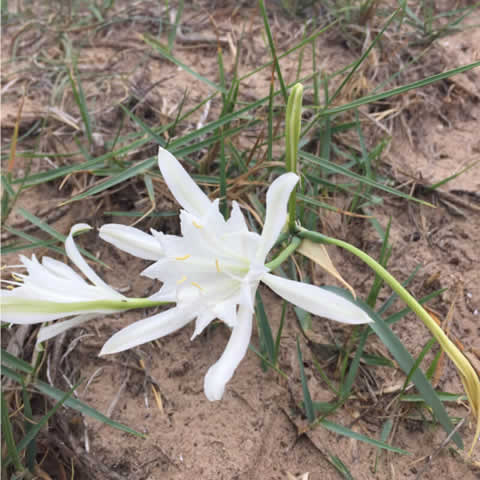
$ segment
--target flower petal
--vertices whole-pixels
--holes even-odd
[[[212,203],[208,198],[193,180],[180,163],[170,152],[160,147],[158,155],[158,162],[160,170],[169,189],[179,204],[188,212],[195,215],[201,219],[207,212]]]
[[[99,233],[100,238],[105,241],[110,243],[121,250],[125,251],[130,254],[148,260],[159,260],[164,254],[163,248],[155,237],[136,228],[120,224],[105,224],[100,228]]]
[[[110,354],[120,352],[137,346],[167,335],[181,328],[191,321],[196,316],[196,312],[188,311],[179,307],[175,307],[150,317],[146,318],[136,322],[128,326],[112,336],[104,345],[99,355]]]
[[[248,232],[248,228],[245,221],[243,214],[239,205],[236,201],[232,201],[232,210],[229,218],[226,223],[227,223],[228,227],[231,232]]]
[[[194,340],[198,335],[202,333],[205,328],[215,319],[215,315],[207,311],[206,311],[201,314],[197,316],[195,323],[195,329],[193,335],[192,335],[190,340]]]
[[[114,296],[121,298],[125,297],[106,284],[91,268],[79,252],[73,239],[73,234],[74,234],[80,231],[89,230],[92,228],[87,224],[81,223],[73,226],[65,243],[65,249],[69,258],[86,277],[95,285],[103,288]]]
[[[97,313],[93,314],[80,315],[78,316],[61,322],[57,322],[51,325],[46,326],[41,328],[37,336],[37,343],[41,343],[62,333],[71,328],[76,327],[99,316]]]
[[[237,320],[237,324],[233,329],[227,345],[220,359],[213,365],[209,369],[205,377],[204,384],[204,391],[207,398],[211,401],[221,400],[225,387],[228,382],[232,377],[236,369],[246,353],[249,345],[252,331],[252,314],[247,307],[240,305]]]
[[[267,192],[266,203],[266,215],[265,222],[261,236],[261,240],[257,251],[256,260],[263,264],[268,253],[273,246],[282,230],[287,219],[287,208],[289,197],[299,178],[296,174],[290,172],[280,176],[272,183]]]
[[[266,273],[261,280],[272,289],[276,293],[291,303],[311,313],[343,323],[356,324],[370,323],[372,320],[365,311],[341,296],[329,291],[316,286],[300,282],[290,280],[274,275]]]

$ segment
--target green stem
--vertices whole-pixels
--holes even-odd
[[[270,262],[265,265],[271,271],[272,271],[279,267],[290,255],[294,253],[296,249],[300,246],[302,240],[298,237],[293,237],[291,242],[285,249],[281,251],[279,255]]]
[[[77,302],[57,302],[37,300],[29,300],[13,297],[7,297],[2,299],[2,312],[7,313],[70,313],[94,311],[123,311],[140,308],[150,308],[166,304],[171,302],[160,301],[156,301],[140,298],[129,298],[118,300],[104,300]]]
[[[388,271],[377,262],[361,250],[344,241],[325,236],[325,235],[310,231],[302,227],[297,227],[297,235],[303,238],[307,238],[313,241],[336,245],[352,253],[358,257],[374,270],[397,294],[422,321],[430,331],[456,366],[459,372],[475,416],[479,419],[480,411],[480,383],[477,375],[468,361],[462,353],[421,305]],[[477,436],[480,425],[478,423],[477,430]]]

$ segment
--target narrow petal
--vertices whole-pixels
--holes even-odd
[[[256,257],[257,261],[263,263],[268,253],[273,246],[282,230],[287,219],[287,208],[289,197],[299,178],[296,174],[290,172],[280,176],[272,183],[267,192],[266,205],[266,215],[264,227],[261,236],[261,240],[258,248]]]
[[[73,226],[65,243],[65,249],[69,258],[77,267],[92,283],[98,287],[102,287],[113,294],[121,298],[124,296],[114,290],[103,281],[91,268],[79,252],[73,239],[73,234],[83,230],[89,230],[92,228],[87,224],[81,223]]]
[[[93,314],[79,315],[79,316],[60,322],[55,322],[54,324],[46,326],[41,328],[37,336],[37,343],[41,343],[62,333],[71,328],[76,327],[99,316],[95,313]]]
[[[201,314],[197,316],[195,323],[195,329],[193,334],[190,340],[194,340],[198,335],[202,333],[205,328],[215,319],[215,315],[207,311],[206,311]]]
[[[251,336],[252,328],[252,314],[249,309],[241,305],[238,312],[237,324],[233,329],[229,340],[225,350],[220,358],[214,365],[210,367],[205,377],[204,384],[204,389],[206,397],[211,401],[220,400],[224,393],[225,386],[232,377],[239,364],[245,355],[247,351]]]
[[[248,232],[248,228],[245,221],[243,214],[239,205],[236,201],[232,201],[232,209],[230,217],[227,222],[228,227],[231,232]]]
[[[120,224],[106,224],[101,227],[99,231],[99,236],[103,240],[112,244],[116,247],[132,255],[148,260],[157,260],[163,257],[164,252],[159,242],[155,237],[136,228]]]
[[[291,303],[313,314],[331,319],[339,322],[353,324],[361,324],[373,322],[365,311],[341,296],[317,286],[290,280],[274,275],[266,273],[261,280],[266,284],[276,293]]]
[[[168,310],[136,322],[128,326],[112,336],[105,344],[101,350],[100,355],[117,353],[137,346],[167,335],[181,328],[191,321],[196,316],[196,312],[189,312],[181,308],[175,307]]]
[[[50,272],[58,277],[77,282],[84,282],[84,279],[70,267],[64,263],[49,257],[42,257],[42,265]]]
[[[208,198],[197,185],[175,157],[168,151],[160,147],[158,155],[158,162],[160,170],[169,189],[179,204],[188,212],[195,215],[200,218],[207,213],[211,203]]]

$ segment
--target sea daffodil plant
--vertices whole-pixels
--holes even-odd
[[[222,399],[225,387],[247,350],[251,337],[255,295],[258,286],[261,281],[283,298],[309,312],[344,323],[358,324],[371,322],[367,314],[353,303],[336,294],[316,286],[291,280],[272,274],[266,259],[287,221],[287,207],[290,195],[298,180],[298,176],[292,172],[281,175],[269,187],[266,198],[266,217],[261,235],[249,230],[238,203],[234,202],[230,218],[226,221],[219,210],[219,200],[211,201],[200,189],[175,157],[165,150],[160,148],[158,161],[160,170],[167,185],[177,201],[183,208],[180,214],[181,236],[167,235],[153,231],[150,239],[137,229],[113,224],[104,225],[100,230],[100,237],[118,247],[143,258],[152,259],[154,241],[158,241],[158,261],[143,271],[143,275],[164,282],[155,298],[176,302],[176,306],[156,316],[131,324],[110,338],[103,347],[101,354],[115,353],[158,338],[182,327],[195,318],[196,324],[192,339],[202,332],[211,321],[218,318],[233,330],[223,356],[206,372],[204,390],[208,400]]]
[[[303,239],[340,246],[361,258],[402,298],[427,326],[459,370],[473,412],[477,417],[476,439],[480,432],[480,383],[476,373],[468,361],[417,301],[384,268],[363,252],[348,243],[309,231],[296,222],[296,206],[295,187],[298,181],[297,156],[300,133],[303,87],[297,84],[293,89],[287,107],[286,132],[286,173],[277,178],[267,190],[265,223],[261,234],[250,231],[238,203],[233,202],[230,218],[225,219],[219,209],[219,199],[211,201],[193,180],[174,156],[160,147],[158,159],[160,170],[169,189],[182,208],[180,214],[181,236],[169,235],[153,230],[148,234],[135,228],[116,224],[106,224],[99,230],[102,239],[131,254],[155,262],[144,271],[143,275],[163,282],[161,289],[150,297],[143,299],[127,298],[103,282],[81,256],[73,241],[73,233],[89,228],[86,224],[74,225],[65,245],[67,255],[91,283],[86,281],[67,265],[45,256],[41,264],[34,258],[20,257],[28,274],[15,274],[10,290],[2,290],[2,320],[11,323],[38,323],[76,315],[75,317],[40,329],[39,339],[44,340],[99,315],[171,303],[175,304],[172,308],[131,324],[111,337],[101,350],[101,354],[116,353],[172,333],[195,319],[194,339],[213,319],[219,319],[233,330],[222,356],[206,373],[203,390],[210,401],[221,399],[227,384],[246,352],[251,338],[255,294],[260,282],[291,303],[311,313],[344,323],[359,324],[372,322],[364,309],[346,298],[321,287],[290,280],[272,273],[280,263],[293,253]],[[276,244],[287,221],[290,243],[273,261],[266,263],[268,254]]]

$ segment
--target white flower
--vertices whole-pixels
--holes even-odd
[[[230,218],[226,222],[219,211],[218,200],[210,201],[175,158],[163,148],[159,150],[159,167],[167,185],[183,209],[180,214],[182,236],[165,235],[154,230],[150,236],[133,229],[111,224],[103,226],[99,232],[102,238],[127,251],[150,260],[156,253],[158,260],[141,274],[162,281],[163,285],[157,295],[164,298],[176,299],[177,306],[150,318],[132,324],[111,337],[103,347],[101,354],[115,353],[166,335],[196,319],[192,340],[213,320],[218,318],[232,328],[232,333],[226,348],[219,360],[208,370],[204,383],[205,394],[210,401],[222,399],[225,386],[246,353],[250,341],[256,289],[261,281],[286,300],[312,313],[345,323],[358,324],[372,321],[364,311],[342,297],[319,287],[285,279],[269,273],[265,263],[267,255],[275,243],[287,219],[287,203],[291,192],[298,180],[297,174],[286,173],[273,182],[267,192],[265,224],[261,235],[249,231],[239,205],[234,201]]]
[[[91,269],[78,250],[73,239],[73,234],[79,231],[91,229],[88,224],[78,224],[73,226],[65,243],[65,249],[68,256],[75,265],[88,279],[91,283],[86,282],[82,277],[66,264],[48,257],[43,257],[41,264],[34,255],[29,259],[22,255],[20,258],[27,273],[14,273],[13,277],[16,281],[1,280],[3,282],[17,287],[10,290],[6,289],[1,289],[2,322],[18,324],[28,324],[39,323],[77,315],[75,318],[53,324],[40,330],[37,341],[41,342],[95,317],[104,314],[127,310],[126,305],[132,308],[127,298],[109,286]]]

